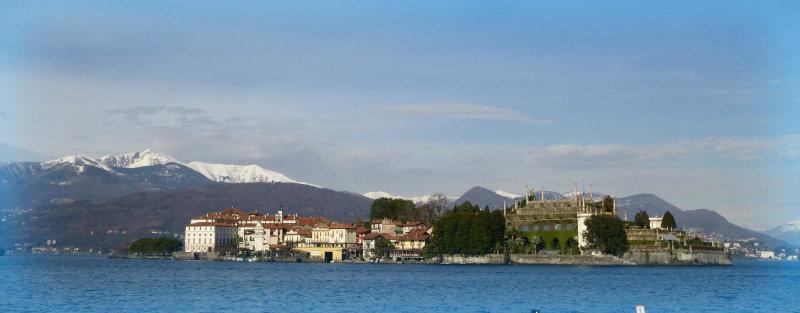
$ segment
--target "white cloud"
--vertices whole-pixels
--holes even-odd
[[[740,160],[755,160],[767,157],[775,157],[796,158],[800,157],[800,135],[787,135],[782,137],[768,138],[711,138],[703,140],[691,140],[640,146],[635,146],[616,144],[593,144],[589,145],[567,144],[552,145],[543,149],[529,148],[527,152],[527,159],[534,164],[546,164],[558,167],[613,166],[626,165],[659,160],[679,158],[699,154],[710,154],[714,157],[721,158],[732,158]]]
[[[458,102],[449,102],[447,103],[407,104],[388,107],[388,111],[408,116],[440,118],[459,119],[491,120],[502,121],[512,121],[533,122],[545,124],[550,124],[554,121],[543,119],[534,119],[520,112],[504,108],[478,104],[474,104]]]

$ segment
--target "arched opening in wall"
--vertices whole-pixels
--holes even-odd
[[[575,253],[577,250],[577,243],[575,239],[573,238],[569,238],[568,240],[567,238],[566,245],[567,253]]]
[[[550,249],[560,249],[560,242],[558,238],[553,238],[553,241],[552,239]]]
[[[542,250],[545,249],[545,246],[543,238],[539,237],[535,238],[535,249],[536,253],[538,253]]]

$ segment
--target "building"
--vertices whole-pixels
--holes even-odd
[[[388,234],[397,234],[397,229],[398,227],[396,222],[390,219],[376,219],[371,222],[371,230],[373,233]]]
[[[526,236],[542,250],[548,253],[554,253],[569,254],[580,253],[580,248],[588,245],[583,236],[585,229],[585,221],[592,216],[600,214],[615,215],[616,211],[615,205],[611,210],[607,210],[603,207],[601,202],[593,201],[591,194],[588,198],[576,192],[574,199],[558,200],[537,200],[535,193],[529,191],[527,199],[516,203],[512,207],[506,208],[506,223],[508,228],[518,230]]]
[[[211,212],[191,219],[189,224],[185,227],[184,246],[186,252],[217,252],[236,253],[238,249],[248,249],[255,252],[272,250],[285,243],[285,236],[290,230],[294,230],[292,240],[304,241],[306,237],[300,240],[301,236],[310,235],[310,231],[304,231],[303,228],[309,228],[313,225],[323,223],[331,223],[327,219],[316,217],[301,217],[297,215],[290,215],[286,216],[282,210],[278,210],[275,214],[262,214],[256,211],[246,212],[237,208],[230,208],[219,212]]]
[[[270,246],[274,246],[284,242],[284,231],[292,224],[274,223],[263,223],[259,220],[254,223],[248,223],[240,224],[238,228],[238,236],[242,239],[238,247],[248,249],[255,252],[271,250]]]
[[[759,251],[758,254],[758,258],[763,259],[773,259],[775,258],[775,254],[774,251]]]
[[[236,223],[216,222],[198,222],[190,224],[185,227],[185,241],[184,246],[186,252],[231,252],[235,250],[236,246],[236,240],[238,229]]]
[[[362,245],[363,257],[366,259],[371,259],[376,257],[375,252],[376,244],[379,240],[384,238],[382,234],[376,232],[372,232],[368,234],[365,234],[362,238]]]
[[[662,224],[663,218],[661,217],[656,217],[658,216],[654,217],[650,217],[649,220],[649,225],[650,229],[660,229],[662,228]]]
[[[311,259],[320,259],[326,262],[336,262],[356,257],[361,254],[361,247],[359,243],[357,228],[354,225],[330,223],[332,224],[320,224],[314,227],[311,231],[311,237],[304,242],[296,244],[292,247],[296,250],[309,253]]]

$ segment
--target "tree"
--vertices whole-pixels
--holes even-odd
[[[602,204],[604,211],[604,212],[611,213],[614,211],[614,200],[611,196],[605,195],[602,200]]]
[[[673,229],[677,228],[676,222],[672,214],[668,211],[666,211],[663,217],[661,226],[664,228],[669,229]]]
[[[427,203],[432,209],[434,214],[434,218],[442,215],[447,210],[450,201],[444,193],[435,193],[428,199]]]
[[[648,214],[644,211],[641,210],[636,213],[634,221],[635,225],[643,229],[649,229],[649,218]]]
[[[174,252],[180,250],[183,244],[180,240],[167,237],[162,237],[158,238],[141,238],[134,241],[129,248],[130,251],[139,255],[170,255]]]
[[[380,236],[376,241],[374,251],[375,255],[381,258],[385,258],[389,256],[391,252],[395,250],[395,246],[388,240]]]
[[[588,243],[591,248],[599,249],[605,253],[618,256],[622,256],[628,249],[628,243],[627,238],[622,221],[617,216],[603,215],[596,215],[591,217],[585,222],[587,229],[584,235]]]
[[[425,255],[430,256],[445,254],[485,255],[494,251],[501,250],[505,242],[505,221],[502,211],[486,211],[468,202],[464,202],[443,215],[435,222],[432,234],[424,250]]]
[[[420,217],[412,200],[382,197],[373,201],[370,212],[370,219],[376,219],[385,218],[395,220],[407,221],[412,220],[419,220]]]

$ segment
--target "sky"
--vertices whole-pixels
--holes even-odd
[[[625,1],[591,2],[349,1],[271,2],[202,2],[169,3],[142,1],[86,2],[2,1],[0,13],[0,161],[39,161],[75,154],[94,156],[132,152],[149,148],[182,160],[235,164],[257,164],[299,180],[335,189],[360,193],[381,190],[406,197],[441,192],[456,197],[474,185],[522,194],[525,184],[566,193],[575,182],[617,197],[651,192],[684,209],[712,208],[734,222],[757,230],[800,218],[800,206],[795,196],[800,187],[800,49],[800,3],[789,1],[659,2]]]

